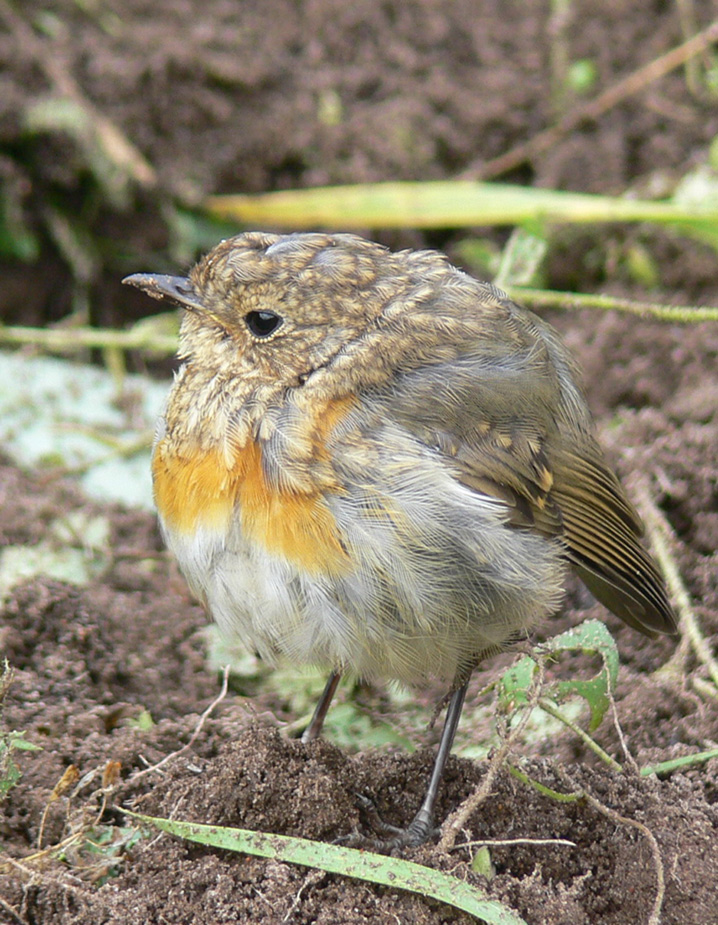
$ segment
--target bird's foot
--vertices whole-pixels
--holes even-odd
[[[370,850],[381,853],[394,854],[406,847],[417,847],[439,832],[433,823],[433,819],[422,807],[408,826],[403,829],[385,822],[380,816],[372,800],[363,795],[357,795],[357,803],[363,818],[373,834],[369,835],[356,831],[337,839],[335,843],[348,847]]]

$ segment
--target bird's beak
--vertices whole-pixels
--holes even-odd
[[[190,310],[201,310],[203,306],[192,284],[188,278],[150,273],[136,273],[124,278],[122,282],[140,289],[144,291],[150,296],[157,299],[169,299],[176,302],[183,307]]]

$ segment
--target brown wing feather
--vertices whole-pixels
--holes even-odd
[[[459,469],[459,480],[470,488],[505,501],[510,507],[510,522],[516,527],[529,527],[547,536],[557,536],[563,532],[561,513],[551,495],[553,477],[544,454],[538,433],[497,426],[487,430],[483,438],[475,438],[470,445],[463,443],[454,457]]]
[[[512,511],[511,521],[516,527],[532,528],[546,535],[561,535],[565,541],[568,558],[577,574],[600,601],[629,625],[648,635],[676,633],[676,623],[661,577],[652,559],[640,544],[643,527],[619,482],[600,457],[600,450],[589,435],[583,433],[583,445],[572,450],[544,447],[536,434],[531,439],[513,440],[489,433],[484,444],[472,441],[471,447],[464,445],[456,455],[460,466],[459,479],[468,486],[507,501]],[[501,455],[497,461],[497,444]]]
[[[554,497],[561,511],[569,558],[576,572],[596,597],[625,622],[648,635],[676,633],[676,621],[668,600],[663,580],[654,562],[638,540],[643,535],[643,527],[618,481],[600,459],[588,459],[575,453],[561,452],[556,457]],[[590,445],[585,450],[590,453],[595,449]]]

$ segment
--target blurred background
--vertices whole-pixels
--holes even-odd
[[[120,287],[120,277],[135,270],[184,268],[221,237],[245,227],[284,228],[297,224],[272,214],[212,216],[208,198],[218,194],[254,194],[341,184],[472,179],[641,199],[669,199],[699,176],[698,202],[716,194],[718,115],[718,61],[713,0],[634,2],[630,0],[371,0],[267,0],[238,3],[227,0],[0,0],[0,317],[6,324],[124,326],[153,310],[144,297]],[[647,226],[581,225],[544,228],[549,241],[540,283],[550,288],[641,295],[670,288],[672,301],[718,304],[714,248]],[[395,246],[438,246],[482,276],[494,275],[507,232],[499,217],[483,228],[480,212],[457,221],[441,218],[418,230],[410,214],[351,221],[342,207],[316,226],[357,229]]]

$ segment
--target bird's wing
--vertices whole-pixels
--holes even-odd
[[[643,526],[618,480],[606,464],[598,446],[592,439],[589,445],[585,439],[576,445],[564,445],[552,452],[552,469],[555,481],[550,495],[560,511],[569,560],[580,578],[601,602],[630,626],[648,635],[676,633],[676,621],[668,600],[663,580],[653,560],[640,543]]]
[[[456,362],[413,372],[391,397],[390,415],[444,457],[460,482],[478,492],[501,499],[507,505],[510,523],[518,529],[532,529],[547,536],[561,537],[573,568],[596,597],[629,625],[648,635],[676,633],[676,625],[660,573],[640,542],[644,527],[618,480],[606,464],[592,431],[587,411],[561,395],[562,384],[547,364],[545,376],[516,364],[489,370],[473,368],[471,361]],[[572,405],[581,412],[575,419]]]

